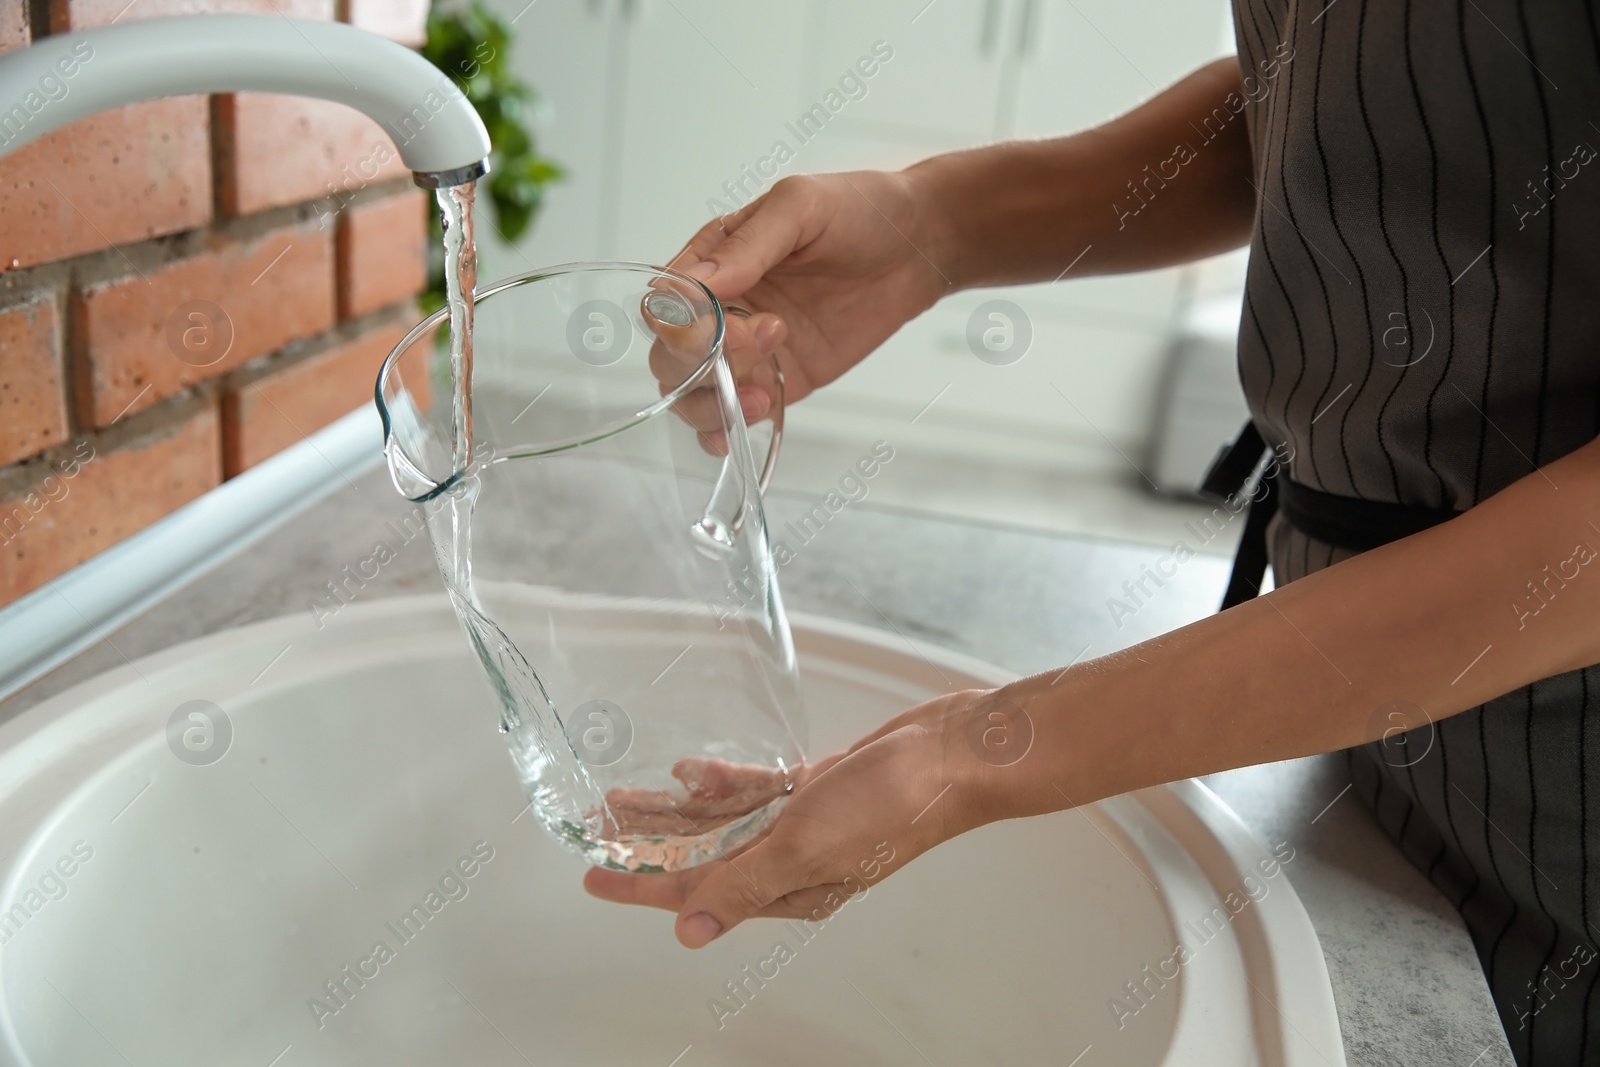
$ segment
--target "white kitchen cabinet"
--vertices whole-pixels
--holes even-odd
[[[620,117],[617,150],[617,193],[609,208],[615,217],[616,236],[606,255],[664,263],[700,226],[753,197],[781,175],[771,151],[776,142],[794,143],[795,90],[801,83],[805,54],[794,43],[804,39],[808,13],[804,4],[753,4],[736,0],[638,0],[627,22],[622,74],[627,104]],[[768,177],[759,174],[765,158]]]
[[[494,230],[491,212],[480,209],[477,214],[481,280],[487,281],[553,264],[605,256],[602,233],[613,214],[606,205],[607,196],[616,197],[605,178],[615,167],[608,160],[616,139],[605,136],[612,110],[621,111],[620,87],[610,85],[607,57],[623,43],[624,26],[615,16],[620,0],[592,0],[527,4],[527,0],[495,0],[489,6],[505,20],[513,19],[513,66],[539,93],[542,101],[536,126],[540,151],[561,163],[568,178],[547,188],[546,202],[527,235],[509,247]]]
[[[1130,109],[1221,54],[1218,34],[1232,23],[1230,12],[1223,4],[1128,2],[1124,0],[1022,0],[1030,6],[1029,27],[1013,68],[1014,102],[1005,109],[995,131],[999,137],[1053,137],[1098,125]],[[1032,290],[1035,298],[1087,316],[1124,316],[1147,324],[1170,324],[1176,315],[1187,272],[1180,268],[1087,279]],[[1109,201],[1102,210],[1111,218],[1115,208]]]
[[[873,77],[861,79],[860,99],[848,98],[833,120],[841,130],[920,145],[926,153],[965,147],[993,139],[1004,68],[1020,0],[881,0],[872,4],[853,0],[812,0],[817,27],[816,56],[808,79],[809,105],[821,101],[829,91],[838,91],[864,57],[890,55]]]
[[[1035,6],[1030,31],[1018,57],[1016,105],[996,132],[1001,137],[1048,137],[1096,125],[1130,109],[1226,51],[1219,50],[1219,28],[1229,16],[1226,8],[1218,4],[1189,2],[1153,3],[1147,0],[1027,0]]]
[[[758,8],[731,0],[598,0],[526,6],[525,0],[492,0],[490,7],[506,19],[519,16],[514,26],[517,71],[537,89],[546,104],[538,125],[541,149],[564,166],[568,178],[550,189],[533,234],[515,250],[490,248],[494,265],[515,269],[582,258],[622,258],[663,262],[724,205],[735,207],[772,183],[751,177],[797,110],[806,52],[793,45],[805,35],[810,16],[806,4]]]
[[[934,154],[924,143],[889,138],[854,128],[840,128],[828,130],[827,135],[810,140],[798,155],[795,171],[801,173],[820,173],[868,169],[902,169]]]

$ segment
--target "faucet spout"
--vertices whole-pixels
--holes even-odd
[[[270,92],[328,99],[359,109],[383,126],[419,185],[436,189],[470,182],[487,173],[490,142],[480,118],[453,81],[421,56],[390,40],[341,23],[246,15],[202,15],[147,19],[47,37],[0,58],[0,156],[73,120],[105,109],[165,96],[242,91]]]

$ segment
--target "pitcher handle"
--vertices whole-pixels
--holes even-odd
[[[758,479],[758,490],[764,498],[771,482],[779,455],[783,431],[785,410],[784,395],[784,377],[775,352],[768,355],[773,377],[772,406],[766,419],[772,423],[772,436]],[[722,302],[724,313],[736,315],[742,318],[749,318],[753,314],[751,310],[735,302]]]
[[[733,549],[744,518],[743,495],[748,489],[741,479],[734,476],[730,453],[724,463],[702,517],[692,525],[692,530],[698,549],[714,559]],[[773,374],[774,389],[773,406],[769,416],[773,425],[773,435],[757,480],[758,494],[764,498],[774,471],[781,443],[784,411],[782,374],[775,356],[769,356]],[[748,318],[752,313],[741,305],[728,303],[722,305],[725,313]]]

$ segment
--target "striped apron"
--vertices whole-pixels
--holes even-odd
[[[1595,8],[1564,0],[1233,0],[1244,93],[1195,127],[1197,153],[1231,120],[1248,124],[1257,208],[1239,342],[1241,378],[1260,442],[1293,454],[1278,476],[1280,509],[1254,515],[1240,562],[1246,580],[1252,539],[1280,585],[1453,515],[1600,435],[1600,21]],[[1519,1064],[1600,1063],[1600,723],[1599,666],[1547,679],[1410,734],[1403,759],[1393,744],[1350,750],[1353,785],[1404,853],[1459,910],[1469,930]]]

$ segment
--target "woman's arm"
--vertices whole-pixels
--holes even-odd
[[[940,220],[938,243],[928,253],[957,288],[1053,280],[1072,264],[1072,276],[1147,270],[1190,261],[1241,246],[1250,239],[1256,199],[1251,183],[1252,161],[1237,59],[1230,57],[1206,65],[1133,111],[1091,130],[1051,140],[1009,142],[930,158],[905,172]],[[1257,98],[1271,89],[1271,80],[1252,78]]]
[[[1050,812],[1148,786],[1228,769],[1333,750],[1380,738],[1392,725],[1379,711],[1389,701],[1410,701],[1436,721],[1547,676],[1600,662],[1600,447],[1600,440],[1528,476],[1453,521],[1328,568],[1245,604],[1111,656],[995,689],[950,694],[904,713],[824,768],[799,791],[767,837],[737,857],[678,874],[634,876],[591,870],[585,885],[600,897],[676,910],[680,941],[695,948],[753,915],[802,916],[831,913],[845,898],[940,842],[988,822]],[[1010,766],[995,766],[971,740],[991,721],[1014,730],[1020,708],[1033,726],[1032,748]],[[862,864],[886,853],[894,862]]]
[[[1415,704],[1432,720],[1451,716],[1539,679],[1600,662],[1600,440],[1516,482],[1453,521],[1345,561],[1225,612],[1067,673],[1053,686],[1049,675],[1025,679],[999,692],[1026,709],[1036,728],[1035,752],[1011,769],[976,765],[963,786],[981,822],[1067,807],[1061,789],[1077,804],[1158,783],[1336,749],[1379,739],[1391,725],[1379,710],[1394,700]]]

